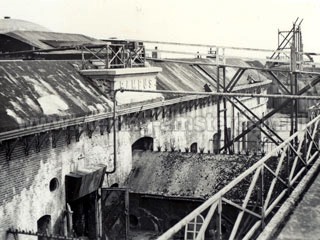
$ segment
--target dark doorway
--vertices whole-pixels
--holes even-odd
[[[49,215],[44,215],[44,216],[40,218],[37,222],[37,232],[42,234],[49,235],[50,235],[51,231],[51,216]],[[48,238],[40,236],[39,235],[38,240],[45,240]]]
[[[213,136],[213,153],[215,154],[219,154],[220,148],[220,138],[219,133],[215,133]]]
[[[101,188],[101,203],[102,235],[102,240],[110,240],[127,239],[128,235],[129,224],[138,224],[138,219],[135,219],[133,215],[129,217],[129,193],[127,189],[115,188]]]
[[[142,138],[141,138],[136,141],[132,144],[132,151],[137,150],[153,150],[153,138],[151,137],[144,137]]]
[[[97,193],[96,191],[94,192],[89,194],[74,201],[69,203],[73,213],[72,217],[73,223],[74,232],[77,237],[87,237],[90,239],[95,239],[97,236],[97,231],[96,227],[97,223],[96,215],[97,203]]]
[[[190,151],[193,153],[197,153],[197,151],[198,147],[196,142],[195,142],[193,143],[192,143],[190,147]]]

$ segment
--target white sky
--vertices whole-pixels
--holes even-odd
[[[67,32],[82,33],[94,37],[108,38],[113,37],[132,39],[138,39],[172,41],[194,43],[204,43],[231,46],[263,48],[274,49],[277,44],[277,29],[286,30],[291,28],[293,22],[297,17],[304,18],[302,25],[304,50],[309,51],[320,52],[320,30],[317,26],[320,22],[320,0],[183,0],[0,0],[0,17],[8,16],[12,18],[28,20],[37,23],[57,32]]]

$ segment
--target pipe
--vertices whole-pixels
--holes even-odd
[[[265,52],[275,52],[275,50],[273,49],[265,49],[257,48],[239,47],[227,46],[223,46],[212,44],[202,44],[184,43],[175,42],[161,41],[153,41],[147,40],[131,39],[127,39],[124,41],[133,42],[140,42],[152,44],[159,44],[170,45],[183,46],[196,47],[215,48],[219,48],[223,49],[223,48],[227,49],[238,50],[252,51]],[[276,52],[280,52],[278,51],[276,50]],[[114,41],[113,38],[112,41]],[[118,40],[121,41],[123,40]]]
[[[243,66],[227,64],[217,63],[199,62],[190,60],[188,61],[182,60],[162,59],[153,58],[147,57],[146,60],[151,60],[157,62],[170,62],[182,64],[194,65],[213,66],[229,67],[234,68],[247,69],[264,71],[283,72],[291,73],[292,71],[288,69],[269,68],[263,67]],[[312,72],[300,71],[296,71],[296,73],[303,74],[309,74],[316,75],[320,75],[320,73],[318,72]],[[241,57],[238,58],[241,59]]]
[[[207,92],[187,91],[182,91],[162,90],[146,90],[132,89],[120,88],[122,89],[118,89],[122,92],[126,91],[129,92],[138,92],[153,93],[172,94],[193,95],[217,96],[238,97],[257,97],[272,98],[276,98],[297,99],[305,99],[320,100],[320,96],[308,96],[294,95],[290,95],[282,94],[284,95],[274,94],[267,94],[243,93],[223,92]]]
[[[110,171],[106,171],[105,174],[111,174],[115,173],[117,165],[117,147],[116,143],[117,139],[116,130],[117,126],[117,122],[116,117],[117,119],[116,112],[116,95],[118,91],[124,92],[123,91],[122,89],[117,89],[113,91],[113,152],[114,150],[113,159],[113,169]]]

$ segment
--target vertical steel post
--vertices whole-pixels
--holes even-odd
[[[227,120],[227,106],[226,101],[227,101],[225,97],[223,97],[223,101],[224,123],[224,144],[225,146],[228,145],[229,141],[228,137]],[[226,90],[225,67],[223,67],[222,70],[223,92],[226,92]],[[229,152],[230,154],[230,147],[228,147]],[[233,144],[232,145],[233,147]]]
[[[114,162],[116,162],[117,156],[117,133],[116,135],[117,129],[117,125],[116,108],[117,101],[116,100],[116,95],[117,91],[115,90],[114,89],[114,94],[113,105],[114,109],[113,110],[113,140],[114,158]]]
[[[237,135],[241,134],[240,133],[240,112],[237,113],[237,118],[238,128]],[[238,140],[238,153],[242,152],[241,151],[241,147],[240,140]],[[234,135],[233,138],[234,140]]]
[[[81,51],[82,65],[82,69],[85,69],[85,60],[84,51],[84,47],[81,47]]]
[[[110,68],[109,57],[109,46],[107,43],[106,48],[106,68],[109,69]]]
[[[295,99],[295,132],[299,130],[298,127],[298,118],[299,104],[299,100],[297,99]],[[294,76],[294,94],[296,95],[298,91],[298,75],[295,71]]]
[[[291,61],[290,78],[290,90],[292,95],[296,94],[295,93],[295,88],[294,90],[295,82],[295,75],[294,77],[296,70],[296,28],[294,23],[293,25],[293,34],[291,47],[290,56]],[[291,103],[291,115],[290,113],[291,121],[291,128],[290,135],[292,135],[294,133],[295,129],[295,117],[296,117],[294,113],[295,113],[295,102],[294,99]]]
[[[144,45],[143,47],[143,67],[145,67],[146,61],[146,50]]]
[[[297,32],[295,22],[293,25],[293,34],[291,48],[290,54],[291,62],[290,82],[290,86],[291,94],[294,95],[297,93],[297,78],[296,74],[297,66],[297,37],[296,39]],[[290,113],[291,121],[291,128],[290,135],[293,135],[296,130],[297,132],[298,122],[298,116],[297,101],[296,99],[291,102],[291,115]],[[288,159],[287,163],[288,181],[288,185],[290,186],[289,176],[290,172],[290,169],[291,159],[293,159],[294,153],[291,149],[287,154],[287,159]],[[291,143],[295,147],[297,140],[293,139]],[[289,194],[290,192],[290,188],[288,192]]]
[[[218,96],[217,107],[217,122],[218,138],[218,142],[219,144],[218,149],[220,149],[221,132],[220,115],[220,102],[221,98],[222,97]],[[217,92],[220,92],[220,67],[218,64],[217,69],[217,88],[216,86]],[[218,153],[220,153],[219,151]]]
[[[264,229],[265,225],[265,217],[264,200],[264,167],[262,164],[261,171],[261,181],[260,186],[261,190],[260,188],[261,205],[261,229]]]

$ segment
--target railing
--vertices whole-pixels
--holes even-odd
[[[53,240],[57,239],[66,240],[80,240],[80,238],[65,236],[58,235],[48,234],[27,230],[15,229],[11,228],[7,230],[7,235],[13,234],[13,239],[19,239],[18,235],[27,235],[31,236],[27,239],[40,239],[40,238],[44,239]]]
[[[160,240],[182,238],[182,232],[184,227],[193,223],[199,216],[203,216],[204,220],[199,230],[192,239],[200,240],[205,238],[206,235],[210,235],[210,239],[248,239],[255,238],[259,232],[272,217],[281,203],[286,199],[299,180],[319,155],[319,127],[320,116],[318,116],[308,123],[305,129],[294,134],[227,185],[158,238]]]
[[[145,66],[145,47],[140,43],[131,42],[129,43],[115,43],[97,46],[98,47],[86,46],[80,46],[82,54],[82,69],[95,68],[102,69],[136,67],[141,67]]]
[[[278,144],[275,143],[265,137],[265,138],[259,141],[258,140],[254,141],[248,140],[242,140],[234,141],[234,145],[230,147],[232,154],[247,155],[260,155],[264,156],[266,153],[270,152],[279,145],[281,144],[281,141],[278,141]],[[223,138],[220,142],[219,148],[225,144]],[[223,153],[227,153],[224,151],[220,152]]]

